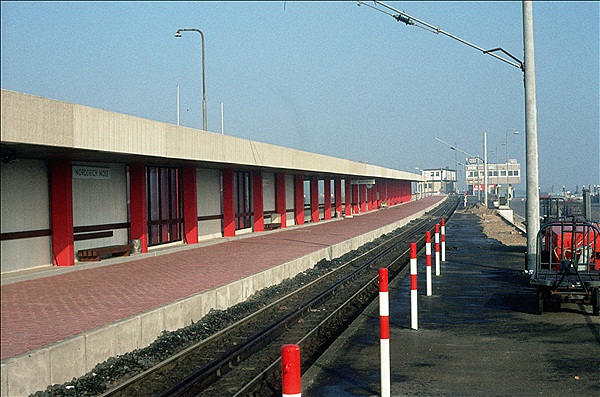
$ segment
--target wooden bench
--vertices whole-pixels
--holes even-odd
[[[89,249],[79,250],[78,255],[79,261],[100,261],[102,257],[110,255],[111,256],[129,256],[130,252],[133,248],[133,245],[129,244],[124,245],[116,245]]]
[[[280,223],[268,223],[264,224],[264,229],[267,230],[273,230],[281,228],[282,224]]]

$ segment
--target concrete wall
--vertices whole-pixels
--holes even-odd
[[[46,161],[30,160],[21,159],[7,164],[0,163],[2,187],[0,191],[1,203],[1,232],[6,233],[50,229],[48,168]],[[49,236],[1,241],[1,273],[36,267],[50,265],[52,261],[51,254],[51,240]]]
[[[275,174],[266,172],[262,172],[263,180],[263,211],[273,211],[276,209],[275,202]]]
[[[196,169],[197,190],[198,216],[210,216],[222,214],[221,205],[221,190],[220,171],[213,169]],[[222,235],[221,227],[222,223],[221,219],[216,219],[212,220],[198,221],[198,228],[199,240],[204,240],[221,237]]]
[[[74,162],[73,166],[87,166],[105,168],[110,171],[110,179],[90,179],[73,177],[73,215],[74,227],[120,223],[126,223],[128,219],[127,186],[127,177],[126,166],[122,164],[88,163]],[[128,228],[113,229],[113,237],[75,241],[75,252],[82,249],[110,245],[128,243]]]

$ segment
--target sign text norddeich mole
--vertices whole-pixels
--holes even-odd
[[[99,167],[81,166],[73,166],[73,178],[88,179],[111,179],[110,168]]]

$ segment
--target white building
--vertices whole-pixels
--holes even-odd
[[[520,164],[514,159],[509,159],[509,163],[499,164],[487,164],[488,180],[488,194],[496,194],[498,186],[513,186],[521,183],[521,171]],[[480,163],[478,164],[467,164],[465,169],[466,171],[466,181],[468,193],[471,194],[484,191],[485,177],[485,173],[484,164]]]
[[[457,176],[456,171],[448,168],[438,168],[434,169],[425,169],[421,170],[421,174],[424,180],[424,182],[417,183],[417,192],[428,195],[431,194],[446,194],[456,192],[457,186]]]

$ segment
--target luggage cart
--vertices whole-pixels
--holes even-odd
[[[542,314],[546,303],[552,301],[560,305],[561,302],[574,302],[592,306],[593,315],[600,315],[600,229],[598,224],[585,221],[579,221],[574,219],[570,221],[554,221],[543,224],[537,236],[536,268],[530,279],[530,284],[537,286],[537,313]]]

